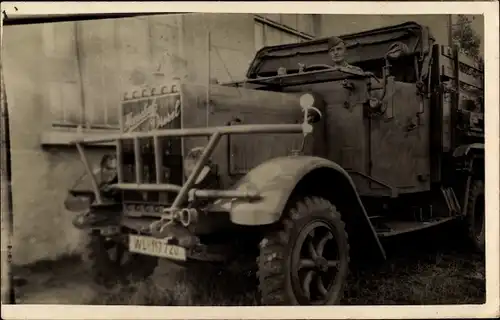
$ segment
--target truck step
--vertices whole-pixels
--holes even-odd
[[[413,221],[389,221],[384,223],[385,228],[376,228],[377,235],[380,237],[388,237],[406,233],[420,230],[439,225],[452,220],[456,217],[445,217],[443,218],[438,218],[428,221],[421,222]]]
[[[446,188],[442,187],[441,190],[449,211],[451,215],[458,214],[461,212],[460,204],[453,189],[449,187]]]

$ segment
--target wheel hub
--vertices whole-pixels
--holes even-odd
[[[316,267],[318,271],[325,272],[328,270],[328,261],[326,258],[322,257],[317,257],[314,262]]]
[[[328,299],[337,282],[338,271],[340,264],[337,245],[330,226],[323,222],[315,221],[302,229],[295,243],[292,255],[292,263],[291,276],[294,287],[300,304],[305,304],[320,305],[325,303]]]

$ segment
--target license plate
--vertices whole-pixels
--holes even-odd
[[[182,247],[168,244],[166,239],[159,239],[145,236],[129,235],[129,249],[131,252],[136,253],[165,258],[184,261],[186,260],[186,249]]]

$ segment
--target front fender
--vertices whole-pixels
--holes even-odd
[[[471,143],[473,144],[462,145],[458,146],[453,152],[453,157],[458,157],[467,156],[471,150],[474,151],[479,151],[484,153],[484,144],[482,143]]]
[[[312,187],[319,188],[323,195],[330,200],[339,208],[344,220],[351,227],[356,229],[356,233],[372,239],[381,254],[385,259],[385,253],[358,194],[355,186],[350,176],[341,166],[327,159],[311,156],[295,156],[291,157],[280,157],[269,160],[252,169],[230,189],[242,191],[252,189],[260,193],[260,199],[251,201],[245,200],[219,200],[215,203],[229,213],[231,221],[236,224],[251,226],[272,224],[280,219],[293,193],[298,189],[307,190]]]
[[[325,167],[330,168],[341,173],[348,180],[350,185],[354,190],[354,185],[349,176],[338,164],[323,158],[308,156],[294,156],[292,157],[280,157],[269,160],[252,169],[231,188],[233,190],[246,190],[250,189],[259,192],[261,198],[253,201],[243,200],[224,200],[216,202],[222,207],[230,212],[232,222],[241,225],[260,225],[271,224],[279,220],[291,194],[300,180],[304,178],[307,174],[315,169]]]

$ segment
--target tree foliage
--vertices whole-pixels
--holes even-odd
[[[452,36],[454,44],[458,46],[462,52],[472,57],[476,58],[480,58],[480,53],[481,39],[477,33],[472,29],[471,25],[472,19],[467,17],[466,15],[458,15],[457,22],[453,25],[452,32]]]
[[[452,27],[452,38],[454,45],[458,46],[459,50],[463,53],[475,59],[476,65],[479,69],[484,70],[484,61],[480,51],[481,43],[481,37],[474,30],[471,25],[473,18],[470,18],[465,15],[458,15],[456,22]],[[483,73],[462,64],[461,63],[460,68],[461,71],[478,78],[483,78]],[[476,91],[478,90],[468,86],[467,91]]]

